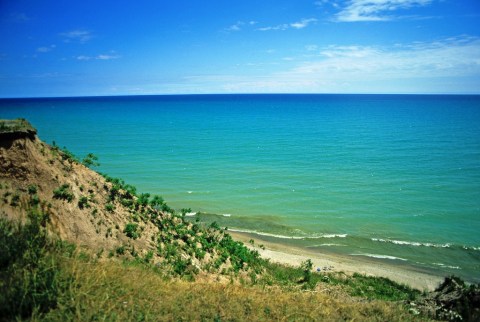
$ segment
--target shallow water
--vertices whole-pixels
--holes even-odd
[[[203,216],[205,220],[214,220],[231,229],[254,232],[317,250],[403,262],[447,274],[453,273],[474,281],[480,281],[480,122],[480,96],[351,95],[202,95],[198,96],[171,96],[0,100],[0,118],[25,117],[38,129],[40,138],[49,143],[53,141],[80,156],[92,152],[99,157],[101,164],[98,170],[137,186],[140,191],[161,194],[174,209],[189,207],[193,210],[219,214]]]

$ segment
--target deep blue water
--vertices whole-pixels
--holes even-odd
[[[162,195],[172,207],[218,214],[206,217],[232,229],[255,232],[315,250],[382,258],[448,274],[452,273],[480,282],[480,121],[480,96],[390,95],[190,95],[186,96],[159,96],[0,100],[0,118],[25,117],[38,129],[40,138],[49,143],[53,141],[80,156],[92,152],[99,157],[101,165],[98,170],[123,179],[140,190]]]

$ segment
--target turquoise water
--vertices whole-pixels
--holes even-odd
[[[480,96],[350,95],[203,95],[199,96],[169,96],[0,100],[0,118],[26,117],[38,129],[40,138],[49,143],[53,141],[80,156],[92,152],[99,157],[101,164],[98,170],[137,186],[140,191],[161,194],[171,207],[218,214],[205,217],[233,230],[254,232],[270,238],[320,251],[375,258],[445,274],[454,274],[480,282],[480,122]]]

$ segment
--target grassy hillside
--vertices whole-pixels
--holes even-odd
[[[389,282],[385,285],[374,280],[367,282],[355,279],[339,284],[325,282],[325,276],[312,276],[300,268],[290,268],[270,264],[265,266],[265,272],[256,279],[245,279],[235,275],[221,276],[207,275],[199,276],[195,282],[176,277],[141,258],[127,261],[109,260],[99,260],[95,254],[77,249],[75,245],[50,239],[45,228],[47,219],[44,214],[32,211],[24,226],[0,219],[0,240],[7,248],[2,248],[0,267],[1,284],[0,315],[4,321],[18,318],[44,321],[89,320],[126,321],[189,320],[221,321],[226,320],[251,321],[272,320],[352,320],[409,321],[417,319],[400,302],[371,299],[380,296],[380,289],[389,289],[387,297],[393,298],[413,295]],[[363,287],[369,293],[359,297],[349,295],[350,291],[356,292]],[[324,281],[318,286],[319,278]]]

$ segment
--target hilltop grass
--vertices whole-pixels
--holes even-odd
[[[1,119],[0,122],[0,134],[3,133],[27,132],[29,131],[36,132],[35,128],[25,119],[21,118],[17,118],[19,119],[9,120]]]

